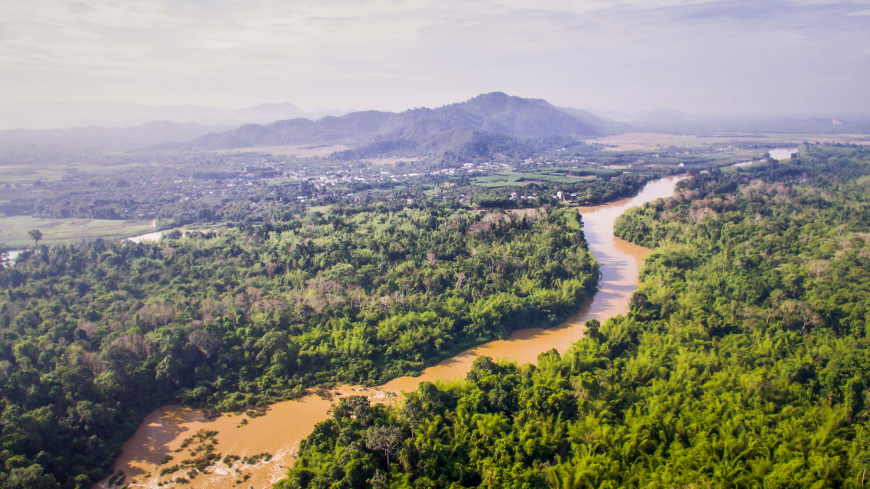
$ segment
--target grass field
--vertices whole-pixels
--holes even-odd
[[[59,180],[68,174],[70,166],[66,164],[27,165],[23,164],[7,164],[5,165],[0,165],[0,182],[8,183],[12,184],[17,183],[32,183],[37,180],[48,181]]]
[[[564,170],[560,171],[552,171],[543,170],[534,172],[501,172],[474,178],[474,185],[490,188],[503,187],[521,187],[526,186],[532,183],[575,183],[581,180],[587,180],[594,179],[594,176],[568,176]]]
[[[129,162],[123,163],[113,163],[105,161],[92,161],[85,159],[78,161],[56,161],[46,156],[43,161],[36,162],[30,161],[0,161],[0,181],[4,184],[31,184],[37,180],[46,181],[56,181],[75,173],[80,172],[86,173],[116,171],[132,167],[134,163]]]
[[[83,238],[88,239],[101,238],[108,239],[123,238],[151,232],[155,229],[153,221],[131,221],[87,219],[46,219],[27,216],[0,217],[0,242],[10,249],[22,248],[34,244],[28,235],[28,231],[32,229],[38,229],[43,233],[44,237],[40,243],[49,244],[69,243],[78,241]]]
[[[330,209],[334,206],[330,205],[324,205],[320,206],[312,206],[307,208],[306,213],[308,215],[312,214],[315,212],[326,213],[330,211]]]

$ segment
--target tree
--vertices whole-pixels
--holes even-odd
[[[191,344],[192,344],[208,357],[215,353],[215,352],[220,345],[220,339],[214,335],[214,334],[204,330],[195,330],[188,337]]]
[[[600,332],[600,328],[601,324],[597,319],[593,318],[588,320],[583,324],[586,328],[586,336],[597,339],[601,338]]]
[[[31,229],[28,233],[28,234],[32,240],[33,239],[35,243],[35,246],[38,246],[38,242],[43,239],[43,234],[40,230],[36,229]]]
[[[372,420],[374,415],[369,401],[367,397],[356,395],[341,399],[338,404],[334,409],[334,418],[339,421],[346,418],[353,418],[363,426],[367,426]]]
[[[17,468],[13,469],[7,474],[0,474],[0,487],[11,489],[57,489],[59,486],[54,476],[50,474],[43,474],[43,467],[37,464],[33,464],[26,468]]]
[[[414,431],[426,418],[426,414],[421,405],[417,400],[409,400],[404,405],[401,412],[404,419],[412,431],[412,437]]]
[[[366,433],[366,447],[372,450],[382,450],[387,458],[387,467],[390,468],[390,454],[394,454],[401,444],[403,440],[403,436],[399,427],[395,426],[373,426],[368,429]]]

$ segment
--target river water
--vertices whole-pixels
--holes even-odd
[[[769,153],[772,158],[778,161],[785,159],[790,159],[793,153],[799,153],[799,148],[777,148],[773,149],[769,149]],[[733,167],[742,167],[751,165],[758,161],[744,161],[730,165]]]
[[[792,154],[799,152],[799,148],[777,148],[769,150],[770,157],[776,160],[790,159]]]
[[[157,463],[167,455],[173,455],[176,459],[160,467],[168,467],[189,457],[186,451],[175,453],[185,439],[202,429],[218,431],[216,452],[244,456],[267,452],[274,456],[272,460],[251,466],[235,463],[231,468],[219,462],[210,469],[213,473],[197,476],[189,485],[172,487],[227,489],[234,487],[267,487],[283,477],[287,466],[291,465],[299,441],[310,433],[314,425],[330,416],[328,412],[335,401],[310,394],[300,400],[275,403],[264,416],[249,418],[244,415],[224,415],[212,420],[207,420],[202,411],[178,406],[165,406],[148,415],[134,436],[125,443],[113,469],[125,471],[131,487],[157,488],[157,483],[181,476],[182,472],[160,477]],[[614,220],[629,208],[672,195],[676,183],[684,177],[674,176],[650,182],[634,197],[599,206],[581,208],[586,239],[601,268],[602,274],[596,294],[562,325],[547,329],[533,328],[516,331],[506,340],[491,341],[461,353],[424,370],[420,376],[398,378],[376,389],[364,389],[353,386],[342,386],[331,391],[343,396],[354,394],[366,395],[374,402],[391,402],[390,392],[411,391],[422,381],[443,381],[464,378],[475,358],[481,355],[534,363],[538,354],[554,348],[563,353],[584,334],[583,323],[592,317],[601,321],[626,312],[629,298],[637,285],[638,268],[649,250],[612,236]],[[106,487],[105,480],[96,487]]]
[[[165,230],[161,231],[157,231],[136,236],[125,238],[125,240],[135,243],[151,242],[155,242],[161,240],[166,233],[171,232],[171,230]]]

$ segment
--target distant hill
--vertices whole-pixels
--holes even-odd
[[[602,135],[608,135],[619,134],[632,131],[632,126],[626,123],[616,121],[606,118],[598,116],[586,110],[563,107],[559,110],[561,110],[574,117]]]
[[[133,151],[167,142],[187,140],[215,132],[230,129],[226,126],[208,126],[192,123],[176,123],[164,121],[153,121],[139,126],[119,128],[88,127],[65,129],[43,130],[12,130],[0,131],[0,152],[48,153],[52,152]]]
[[[609,117],[616,120],[610,123],[623,125],[628,128],[618,132],[643,132],[694,135],[717,134],[744,135],[774,133],[797,134],[870,134],[870,115],[835,116],[829,117],[784,117],[700,115],[669,109],[658,109],[631,114],[611,112],[589,113],[595,117]],[[590,125],[600,132],[607,133],[607,129]]]
[[[236,127],[246,124],[266,124],[281,120],[297,118],[306,118],[314,120],[327,116],[343,115],[345,111],[329,110],[305,111],[290,103],[279,103],[263,104],[240,109],[228,109],[190,105],[170,106],[149,106],[130,103],[98,102],[67,102],[63,103],[29,102],[0,105],[0,130],[24,129],[43,130],[96,126],[110,128],[120,128],[136,126],[153,121],[162,121]]]
[[[264,146],[298,145],[318,143],[343,143],[354,147],[347,155],[363,155],[367,156],[427,154],[432,155],[469,152],[469,145],[504,149],[518,145],[537,144],[552,138],[596,137],[600,133],[576,117],[540,99],[526,99],[495,92],[478,96],[466,101],[434,109],[418,108],[399,113],[372,111],[356,112],[337,117],[326,117],[316,121],[301,119],[281,121],[266,125],[247,125],[227,132],[211,134],[190,141],[160,145],[159,150],[197,151],[248,148]]]

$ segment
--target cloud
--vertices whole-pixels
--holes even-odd
[[[398,108],[447,103],[493,89],[546,98],[562,104],[627,110],[668,106],[691,110],[789,110],[798,105],[807,110],[868,104],[861,80],[870,79],[863,46],[870,45],[870,18],[867,1],[777,0],[762,3],[737,0],[556,0],[543,2],[474,0],[253,1],[233,0],[89,0],[82,2],[32,0],[0,3],[0,103],[21,100],[107,99],[161,104],[244,105],[268,101],[290,101],[304,106]]]
[[[73,12],[78,13],[93,12],[97,10],[84,2],[68,2],[67,5],[69,9]]]

